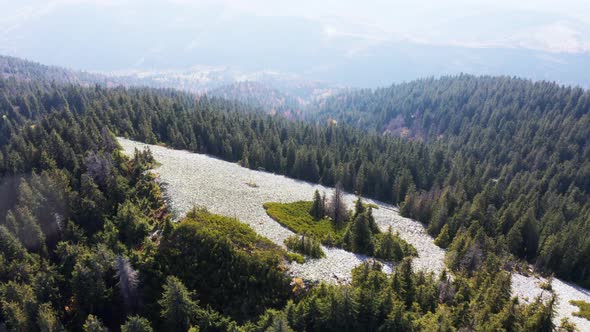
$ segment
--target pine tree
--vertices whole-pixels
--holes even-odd
[[[187,331],[191,324],[191,320],[197,308],[197,303],[191,299],[192,295],[178,278],[172,276],[168,276],[165,285],[164,284],[162,297],[159,301],[161,308],[161,315],[165,323],[166,329],[170,331]]]
[[[84,331],[87,332],[107,332],[107,330],[104,326],[100,319],[99,319],[95,316],[91,314],[89,314],[83,326]]]
[[[127,318],[127,320],[124,325],[121,326],[121,331],[124,332],[153,332],[153,330],[151,326],[149,321],[145,318],[138,316],[131,316]]]
[[[321,196],[318,190],[315,190],[312,206],[309,213],[314,219],[318,220],[324,217],[325,215],[325,210],[324,203]]]
[[[37,317],[37,326],[41,332],[58,332],[64,330],[55,311],[50,303],[45,303],[40,305],[38,310]]]
[[[351,240],[352,240],[351,247],[353,252],[360,253],[368,255],[372,255],[374,251],[374,244],[373,233],[371,230],[369,223],[369,217],[367,212],[358,215],[353,221],[351,225],[351,231],[352,235]]]
[[[451,241],[449,233],[449,229],[448,224],[445,224],[442,228],[439,234],[435,240],[434,243],[438,246],[442,248],[447,248],[450,244]]]

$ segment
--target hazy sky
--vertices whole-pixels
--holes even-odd
[[[170,7],[178,10],[177,24],[193,27],[201,19],[214,17],[229,24],[234,19],[241,16],[294,17],[312,20],[322,24],[322,30],[317,32],[326,38],[343,37],[355,38],[370,43],[377,43],[389,40],[407,40],[421,43],[478,47],[519,47],[568,52],[590,52],[590,0],[458,0],[444,1],[438,0],[386,1],[309,0],[285,1],[250,0],[246,1],[214,0],[151,0],[0,0],[0,26],[4,39],[22,26],[64,10],[85,4],[126,12],[131,16],[159,7]]]
[[[312,72],[325,69],[334,62],[378,56],[385,60],[389,55],[398,56],[399,45],[410,47],[431,47],[479,50],[511,50],[543,52],[544,61],[565,62],[563,56],[590,57],[590,0],[428,0],[394,1],[300,0],[282,1],[251,0],[247,1],[209,0],[0,0],[0,53],[24,57],[46,63],[85,69],[110,70],[145,67],[154,68],[200,65],[229,65],[270,69]],[[466,54],[456,61],[468,69],[487,61],[480,55]],[[411,59],[423,50],[406,51],[404,56]]]

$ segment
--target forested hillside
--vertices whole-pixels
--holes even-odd
[[[540,262],[547,257],[563,262],[569,258],[569,269],[553,268],[562,275],[579,282],[588,278],[588,206],[585,189],[574,178],[563,188],[546,174],[566,174],[561,165],[583,166],[574,162],[588,159],[588,148],[585,155],[564,154],[564,159],[546,159],[546,167],[553,165],[555,173],[544,172],[538,182],[534,176],[542,171],[529,170],[525,161],[498,170],[475,162],[474,157],[453,146],[453,141],[422,142],[367,133],[345,125],[315,125],[243,110],[245,105],[214,98],[195,99],[192,95],[171,91],[61,85],[40,80],[0,79],[0,176],[4,179],[0,209],[0,323],[12,330],[97,330],[103,325],[130,331],[130,326],[186,331],[191,325],[203,330],[245,329],[246,331],[290,326],[299,330],[339,328],[343,316],[355,322],[350,328],[371,330],[375,328],[430,330],[441,325],[474,329],[491,325],[513,330],[550,330],[552,306],[538,301],[527,307],[510,300],[510,280],[500,259],[506,259],[507,250]],[[113,134],[210,154],[245,165],[331,186],[339,182],[347,189],[392,202],[404,201],[403,212],[430,222],[433,235],[441,228],[440,245],[451,245],[449,264],[457,274],[453,281],[412,272],[408,260],[392,278],[381,273],[379,266],[365,266],[356,273],[352,286],[323,287],[302,294],[289,291],[288,280],[280,272],[280,258],[273,247],[267,254],[252,243],[263,243],[247,230],[243,230],[243,243],[230,241],[231,221],[198,211],[176,226],[171,224],[158,186],[146,171],[153,164],[149,153],[137,153],[134,160],[127,160],[119,152]],[[529,255],[535,242],[541,249],[552,235],[554,248]],[[542,218],[550,212],[563,212],[563,220]],[[575,123],[581,123],[589,114],[581,111]],[[575,125],[558,135],[574,135]],[[531,187],[546,191],[540,197]]]
[[[19,58],[0,55],[0,77],[7,78],[15,78],[19,80],[42,80],[48,82],[54,82],[60,84],[77,84],[88,87],[89,86],[100,85],[106,87],[127,86],[161,88],[174,88],[179,90],[195,92],[205,90],[200,82],[193,82],[189,79],[182,79],[164,76],[156,76],[141,75],[136,73],[120,74],[105,74],[76,70],[55,66],[50,66]]]
[[[218,97],[229,100],[236,100],[245,104],[261,108],[272,114],[279,114],[289,118],[299,118],[302,110],[306,101],[288,94],[272,88],[266,84],[255,82],[245,81],[219,87],[206,92],[208,96]]]
[[[309,81],[292,77],[269,73],[247,74],[233,71],[228,68],[191,68],[183,70],[143,71],[129,71],[109,73],[98,73],[75,70],[54,66],[49,66],[19,58],[0,55],[0,77],[7,78],[15,78],[19,80],[41,80],[63,84],[78,84],[87,87],[97,85],[108,87],[124,86],[129,87],[148,87],[158,89],[170,89],[238,101],[248,105],[252,108],[262,109],[271,114],[279,114],[292,119],[300,119],[304,110],[308,104],[323,99],[345,89],[318,81]]]
[[[103,326],[117,330],[122,325],[150,325],[159,330],[187,330],[189,325],[218,330],[227,330],[234,320],[243,321],[263,312],[266,308],[284,304],[289,295],[289,282],[279,265],[286,257],[283,251],[268,245],[249,228],[232,219],[196,212],[178,227],[172,225],[159,187],[151,174],[145,172],[154,163],[149,152],[137,152],[133,161],[123,157],[109,128],[108,109],[101,102],[112,102],[113,108],[122,106],[117,101],[123,92],[113,94],[101,88],[62,87],[40,81],[23,82],[0,80],[2,95],[0,131],[0,175],[2,180],[0,214],[0,329],[24,331],[46,331],[73,330],[104,331]],[[207,255],[199,254],[198,266],[184,276],[174,268],[187,267],[190,249],[206,249]],[[236,232],[241,229],[242,237],[233,246],[227,239],[230,228],[236,241]],[[250,305],[242,306],[242,299],[253,293]],[[156,99],[165,97],[143,91],[145,95]],[[205,271],[207,266],[224,277]],[[149,321],[135,315],[149,317]],[[220,281],[219,287],[210,287]]]
[[[48,82],[54,81],[60,83],[65,83],[78,84],[87,86],[97,84],[107,84],[112,83],[106,76],[80,71],[71,70],[54,66],[48,66],[34,62],[18,58],[0,55],[0,77],[7,78],[15,78],[19,80],[44,80]]]
[[[590,114],[590,92],[577,88],[564,87],[551,83],[503,77],[462,76],[422,80],[371,91],[367,90],[341,95],[327,100],[316,115],[323,121],[327,118],[386,135],[424,142],[428,146],[442,146],[450,163],[443,180],[429,187],[416,182],[422,177],[412,172],[415,187],[405,196],[394,197],[394,202],[401,204],[404,214],[428,223],[432,235],[441,236],[440,245],[449,246],[455,237],[471,226],[481,228],[486,236],[496,239],[507,251],[533,262],[541,269],[556,272],[560,277],[588,284],[590,276]],[[450,247],[459,251],[468,250],[463,241],[457,241]]]
[[[411,96],[394,104],[405,105],[415,100],[424,100],[423,105],[411,104],[397,118],[407,116],[406,138],[395,138],[375,132],[366,133],[342,123],[310,124],[262,114],[240,103],[205,97],[195,100],[191,95],[170,91],[162,91],[66,87],[45,96],[31,96],[10,101],[4,97],[4,104],[16,105],[20,113],[26,114],[42,98],[48,99],[56,109],[66,101],[70,109],[82,109],[85,100],[91,100],[95,109],[107,110],[97,115],[115,134],[134,138],[147,143],[163,142],[173,147],[212,154],[254,169],[260,168],[296,178],[332,186],[340,182],[345,189],[401,205],[404,214],[427,223],[431,234],[441,238],[436,242],[455,251],[453,267],[472,266],[461,260],[477,252],[484,252],[471,259],[483,261],[487,252],[483,239],[488,238],[498,243],[492,249],[501,256],[513,255],[533,262],[541,271],[554,272],[560,277],[584,284],[590,276],[590,223],[589,193],[590,187],[590,132],[589,93],[582,90],[515,79],[462,76],[432,81],[416,82]],[[334,99],[348,98],[360,104],[380,105],[372,96],[390,90],[379,90],[363,99],[354,95]],[[464,239],[466,235],[479,232],[482,240]],[[341,109],[359,109],[345,103]]]

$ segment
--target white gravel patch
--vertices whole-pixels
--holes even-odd
[[[551,285],[553,290],[559,299],[556,308],[556,315],[555,324],[559,325],[562,318],[567,318],[576,324],[580,331],[590,331],[590,321],[584,318],[574,316],[573,313],[578,311],[579,308],[569,303],[570,300],[582,300],[586,302],[590,302],[590,291],[569,283],[553,278]],[[542,289],[540,285],[547,282],[547,279],[535,276],[527,276],[517,273],[513,273],[512,278],[512,291],[514,296],[518,296],[520,300],[526,303],[531,303],[540,295],[545,301],[551,297],[551,293],[547,290]]]
[[[293,233],[270,218],[262,207],[265,202],[290,202],[302,200],[311,200],[313,193],[316,189],[330,197],[333,189],[292,179],[279,175],[247,169],[235,164],[202,154],[156,146],[119,138],[119,142],[127,155],[132,156],[135,148],[142,149],[149,147],[155,158],[161,165],[154,171],[166,185],[166,191],[171,201],[171,208],[176,215],[182,216],[194,206],[202,206],[214,213],[234,217],[249,225],[259,234],[282,246],[284,240]],[[445,251],[434,244],[432,239],[426,232],[422,224],[414,220],[400,216],[397,209],[391,205],[365,198],[366,202],[378,205],[379,209],[373,209],[375,220],[382,230],[386,231],[390,225],[404,239],[417,249],[419,256],[413,260],[415,269],[440,273],[444,268],[444,259]],[[320,259],[309,259],[303,264],[291,263],[290,268],[291,274],[310,280],[322,280],[332,282],[349,281],[352,268],[369,258],[362,255],[354,254],[340,249],[323,247],[327,257]],[[572,315],[578,308],[568,303],[572,300],[582,300],[590,302],[590,291],[554,279],[552,286],[558,297],[556,324],[559,324],[562,317],[567,317],[579,327],[581,331],[590,331],[590,321]],[[544,291],[538,286],[544,279],[514,273],[512,279],[512,293],[525,302],[531,302],[539,294],[549,297],[548,291]],[[356,196],[346,193],[345,199],[351,209]],[[388,273],[392,271],[392,266],[385,266],[384,270]],[[251,187],[247,183],[255,183],[258,187]]]
[[[290,202],[302,200],[311,200],[316,189],[330,197],[333,189],[265,172],[251,170],[210,156],[162,147],[119,138],[119,142],[127,155],[132,155],[135,148],[142,149],[149,147],[156,161],[161,164],[155,171],[165,185],[173,212],[180,217],[194,206],[202,206],[214,213],[234,217],[248,224],[259,234],[282,246],[285,239],[293,233],[269,217],[263,207],[265,202]],[[436,246],[419,222],[400,216],[393,206],[372,200],[366,198],[367,202],[378,205],[380,209],[373,209],[375,220],[382,230],[386,230],[390,226],[417,249],[419,256],[413,260],[415,268],[439,273],[444,267],[444,250]],[[292,274],[306,279],[333,281],[346,281],[350,279],[352,269],[368,258],[362,255],[354,254],[340,249],[323,247],[327,257],[320,259],[309,259],[303,264],[292,263],[290,267]],[[350,209],[353,207],[354,195],[346,194],[344,198]],[[391,272],[392,266],[384,266],[385,272]],[[255,183],[258,187],[251,187],[247,183]]]

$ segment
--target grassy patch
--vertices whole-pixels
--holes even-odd
[[[313,203],[310,201],[299,201],[290,203],[276,203],[272,202],[263,204],[267,214],[277,222],[294,232],[300,235],[304,234],[309,238],[313,238],[317,239],[326,246],[337,247],[353,252],[356,250],[345,237],[352,224],[349,222],[341,229],[336,228],[329,218],[324,218],[316,221],[309,213]],[[417,252],[415,248],[397,235],[393,233],[375,231],[372,241],[372,250],[366,254],[388,261],[392,261],[397,262],[408,256],[417,256]],[[302,244],[298,235],[288,239],[285,243],[289,249],[316,258],[320,255],[311,243],[306,244]]]
[[[291,203],[276,203],[272,202],[264,204],[264,208],[269,216],[279,223],[297,234],[306,234],[314,237],[318,239],[324,244],[330,246],[338,246],[342,240],[344,229],[339,230],[334,227],[331,221],[327,217],[316,221],[309,213],[312,205],[312,201],[299,201]]]
[[[573,315],[584,318],[590,320],[590,303],[581,300],[577,301],[572,300],[571,302],[570,300],[570,304],[577,306],[580,310],[577,312],[573,313]]]
[[[305,257],[297,253],[293,253],[289,252],[288,251],[287,256],[290,262],[294,261],[300,264],[306,263],[305,262]]]
[[[288,260],[292,260],[287,254],[286,250],[277,245],[270,240],[257,234],[252,228],[235,218],[213,214],[203,209],[192,209],[187,215],[185,220],[195,221],[200,229],[206,229],[208,233],[231,244],[234,249],[250,254],[266,256],[276,256],[276,258],[283,258]]]

